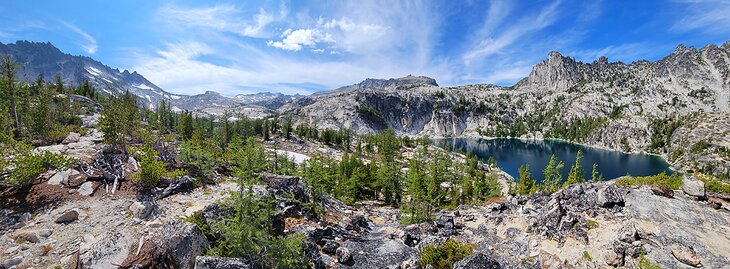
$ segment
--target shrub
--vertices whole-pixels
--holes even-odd
[[[639,254],[639,259],[637,268],[642,269],[662,269],[660,268],[662,267],[657,264],[653,264],[650,260],[646,258],[643,252]]]
[[[292,234],[284,236],[275,235],[272,216],[274,212],[273,203],[269,198],[255,196],[249,184],[248,188],[232,194],[230,198],[224,202],[229,207],[233,208],[233,214],[220,221],[214,222],[211,227],[220,232],[220,237],[216,238],[209,254],[220,256],[231,257],[242,257],[254,262],[254,268],[307,268],[311,266],[310,262],[306,253],[306,241],[304,236],[300,234]],[[200,221],[193,219],[194,223],[199,225]]]
[[[462,243],[449,238],[442,246],[429,246],[422,250],[421,251],[421,266],[424,267],[430,265],[437,269],[452,269],[454,263],[461,260],[473,252],[474,246],[469,244]]]
[[[677,172],[671,175],[667,175],[663,172],[656,175],[651,176],[637,177],[625,177],[620,179],[616,181],[616,184],[624,186],[655,186],[677,190],[682,186],[682,180],[681,176]]]
[[[68,169],[77,163],[76,159],[66,157],[46,151],[38,154],[33,154],[31,146],[21,142],[7,140],[9,141],[0,144],[0,164],[5,173],[0,173],[0,182],[7,185],[23,185],[31,183],[42,173],[50,169]]]
[[[145,145],[138,148],[135,152],[135,156],[139,161],[139,172],[133,176],[133,180],[147,187],[155,187],[158,183],[167,173],[166,164],[157,160],[157,152],[149,146]]]

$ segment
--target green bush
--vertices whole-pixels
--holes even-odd
[[[678,190],[682,185],[682,177],[677,173],[668,176],[665,172],[663,172],[656,175],[651,176],[637,177],[625,177],[620,179],[616,181],[616,184],[624,186],[654,186],[672,189],[673,190]]]
[[[222,205],[235,209],[232,215],[212,224],[212,228],[220,232],[220,237],[216,238],[208,254],[229,257],[243,257],[253,262],[256,268],[307,268],[311,265],[306,252],[306,238],[300,234],[292,234],[284,236],[276,236],[273,230],[272,219],[274,212],[273,202],[270,198],[260,197],[254,194],[250,184],[248,187],[232,194],[230,198]],[[196,225],[200,222],[193,220]]]
[[[726,195],[730,195],[730,184],[721,181],[715,177],[704,175],[696,175],[697,177],[705,183],[705,187],[707,192],[724,194]]]
[[[420,263],[422,267],[430,265],[437,269],[452,269],[454,263],[461,260],[469,255],[473,253],[474,247],[473,245],[463,243],[450,239],[440,246],[429,246],[422,250],[421,251],[421,259]]]
[[[662,269],[660,268],[662,267],[657,264],[653,264],[650,260],[645,257],[644,253],[640,253],[639,258],[637,269]]]
[[[158,183],[167,173],[166,164],[157,160],[157,152],[150,146],[145,145],[136,149],[135,156],[139,161],[139,172],[132,177],[134,181],[148,187],[155,187]]]
[[[0,164],[2,168],[0,175],[0,182],[5,185],[23,185],[32,183],[40,174],[51,169],[67,169],[75,165],[78,161],[72,158],[66,157],[46,151],[36,154],[32,153],[32,147],[24,143],[10,140],[5,140],[5,142],[0,142]]]

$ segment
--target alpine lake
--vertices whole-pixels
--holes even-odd
[[[513,138],[480,139],[474,138],[444,138],[435,140],[435,144],[446,149],[465,153],[470,152],[479,157],[485,164],[491,156],[496,160],[497,166],[516,179],[518,178],[518,168],[523,165],[528,165],[532,178],[539,182],[544,178],[542,170],[547,166],[552,154],[556,155],[557,159],[565,164],[561,171],[563,178],[567,178],[570,168],[574,163],[577,152],[581,149],[583,156],[580,161],[585,173],[584,178],[590,181],[593,164],[597,164],[597,170],[605,181],[627,175],[636,176],[654,175],[663,172],[672,173],[669,164],[659,156],[641,153],[627,153],[591,147],[559,140],[525,140]]]

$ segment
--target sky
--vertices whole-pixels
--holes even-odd
[[[730,0],[629,0],[577,0],[407,1],[385,0],[333,1],[86,1],[20,1],[0,0],[0,42],[7,43],[23,40],[52,43],[66,53],[89,56],[111,67],[136,71],[167,91],[180,94],[195,94],[213,90],[229,95],[266,91],[304,94],[357,83],[367,78],[394,78],[411,74],[433,77],[443,86],[483,83],[511,85],[528,75],[532,66],[548,56],[549,51],[557,51],[585,62],[591,62],[603,55],[614,61],[658,60],[672,52],[678,44],[700,47],[710,44],[719,45],[730,39]]]

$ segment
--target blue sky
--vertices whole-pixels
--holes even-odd
[[[412,74],[434,77],[442,86],[475,83],[510,85],[527,75],[533,65],[555,50],[583,61],[592,61],[604,54],[611,61],[657,60],[670,53],[680,43],[699,47],[709,44],[721,44],[730,38],[730,1],[677,0],[673,1],[631,0],[577,1],[557,0],[509,1],[235,1],[16,1],[0,0],[0,42],[6,43],[18,40],[49,41],[67,53],[90,56],[112,67],[137,71],[169,92],[191,94],[214,90],[230,95],[262,91],[272,91],[305,93],[356,83],[366,78],[390,78]]]

